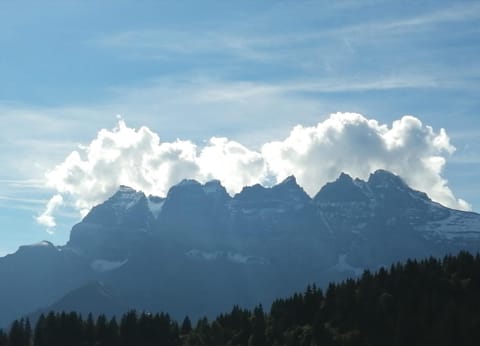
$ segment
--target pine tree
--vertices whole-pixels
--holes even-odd
[[[110,321],[108,325],[108,337],[105,346],[117,346],[120,344],[119,327],[115,318],[114,316]]]
[[[266,344],[266,339],[265,335],[266,327],[265,315],[261,304],[254,308],[251,324],[252,326],[252,331],[248,342],[248,346],[262,346]]]
[[[33,342],[34,346],[46,346],[44,332],[45,334],[45,327],[46,321],[44,314],[41,314],[35,326],[34,331]]]
[[[120,331],[121,345],[126,346],[137,346],[139,338],[138,327],[138,320],[136,311],[133,310],[124,315],[121,320],[120,325]]]
[[[84,332],[85,340],[87,345],[92,346],[95,344],[95,324],[92,313],[89,313],[87,319],[85,323]]]
[[[24,337],[23,344],[26,346],[30,346],[32,339],[32,330],[29,318],[27,317],[25,321],[24,332]]]
[[[24,343],[25,337],[24,324],[24,320],[20,320],[20,321],[16,320],[12,323],[9,334],[8,338],[9,340],[9,346],[26,346]]]
[[[109,331],[106,316],[102,314],[102,315],[98,316],[95,327],[95,342],[99,344],[100,345],[104,345],[108,342],[109,336]]]
[[[6,333],[1,329],[0,330],[0,346],[8,346],[8,337]]]
[[[182,323],[181,328],[181,334],[184,335],[190,333],[192,329],[192,326],[190,318],[187,316],[186,315]]]

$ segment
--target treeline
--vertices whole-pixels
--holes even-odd
[[[260,305],[251,310],[234,307],[231,312],[219,316],[214,320],[201,319],[193,325],[187,316],[181,324],[172,320],[168,314],[127,313],[118,320],[101,316],[95,319],[90,316],[84,319],[76,313],[51,313],[41,317],[32,329],[28,320],[15,321],[8,332],[0,332],[0,346],[77,346],[84,345],[115,346],[186,345],[299,345],[303,346],[322,345],[480,345],[480,256],[461,253],[456,256],[448,256],[441,260],[432,258],[420,261],[410,260],[373,273],[366,270],[360,278],[329,285],[325,292],[314,286],[309,286],[304,293],[275,301],[267,313]]]

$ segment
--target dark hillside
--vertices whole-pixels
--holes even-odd
[[[47,346],[66,345],[123,345],[128,346],[159,345],[357,345],[478,345],[480,340],[480,256],[463,252],[456,256],[448,256],[441,260],[431,258],[420,261],[412,260],[372,273],[366,270],[359,279],[350,279],[338,284],[330,284],[325,292],[313,286],[309,286],[304,293],[277,300],[273,303],[269,312],[264,312],[261,304],[252,310],[235,307],[228,313],[220,315],[214,320],[200,319],[194,327],[188,317],[180,324],[170,318],[168,314],[141,314],[131,311],[118,320],[108,319],[102,315],[96,321],[90,316],[84,319],[77,313],[51,313],[46,316],[42,315],[32,331],[28,321],[22,320],[13,323],[8,333],[0,333],[0,346],[21,345]]]

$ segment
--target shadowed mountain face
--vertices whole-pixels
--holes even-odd
[[[0,273],[2,280],[0,291],[0,326],[23,314],[46,307],[57,309],[87,305],[92,301],[106,313],[116,313],[123,307],[152,311],[167,311],[175,317],[213,315],[231,308],[235,304],[251,306],[260,302],[268,304],[277,297],[290,294],[313,282],[322,284],[356,274],[367,268],[372,269],[411,257],[439,256],[461,250],[478,251],[480,247],[480,215],[449,209],[431,201],[426,194],[411,189],[398,176],[386,171],[377,171],[364,181],[342,174],[337,180],[326,185],[311,199],[292,177],[271,188],[256,185],[245,188],[233,197],[229,196],[219,181],[212,181],[202,185],[194,180],[186,180],[171,188],[166,198],[150,196],[123,186],[109,199],[96,207],[79,223],[72,228],[70,240],[65,246],[56,247],[47,242],[21,248],[14,254],[0,259]],[[93,281],[101,281],[111,290],[111,294],[102,294],[103,290],[87,285]],[[81,287],[88,287],[79,291],[70,292]]]
[[[91,276],[92,272],[87,261],[68,250],[56,247],[47,241],[27,246],[21,246],[15,254],[0,258],[0,276],[1,280],[0,291],[0,326],[4,326],[11,322],[12,318],[36,309],[47,303],[54,301],[69,291],[76,288]]]
[[[86,316],[91,313],[97,316],[101,314],[107,314],[108,317],[119,316],[130,308],[125,305],[119,297],[116,297],[112,290],[108,288],[102,283],[95,281],[91,281],[82,286],[71,291],[53,304],[45,308],[39,310],[29,316],[30,320],[33,322],[37,321],[41,314],[47,315],[51,311],[74,311],[83,315]]]

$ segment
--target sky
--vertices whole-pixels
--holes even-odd
[[[392,169],[414,187],[427,192],[431,198],[451,207],[480,211],[480,97],[480,3],[476,1],[174,1],[0,1],[0,161],[0,256],[13,252],[21,245],[47,240],[60,245],[68,240],[70,228],[93,206],[111,195],[120,183],[158,195],[165,195],[169,187],[184,178],[220,179],[232,195],[244,185],[261,183],[269,187],[293,173],[311,196],[342,171],[365,180],[373,169]]]

